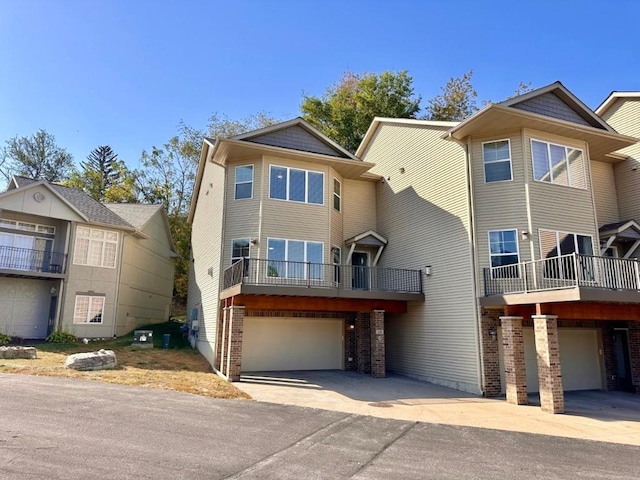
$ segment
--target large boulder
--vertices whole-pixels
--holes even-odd
[[[35,347],[9,346],[0,346],[0,359],[37,359],[37,351]]]
[[[74,354],[68,356],[64,364],[65,368],[69,368],[81,371],[90,371],[97,370],[114,369],[117,364],[115,353],[111,350],[106,350],[102,349],[99,351]]]

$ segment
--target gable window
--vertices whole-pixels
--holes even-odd
[[[567,146],[531,139],[532,160],[534,179],[538,181],[586,189],[584,158],[584,154],[582,150]]]
[[[269,198],[289,201],[322,205],[324,204],[324,173],[272,165],[270,167],[270,179]]]
[[[341,210],[341,184],[338,180],[334,178],[333,185],[333,207],[336,211],[340,212]]]
[[[246,165],[244,166],[237,166],[235,169],[235,199],[250,199],[253,195],[253,165]]]
[[[489,142],[482,143],[483,151],[483,158],[485,181],[487,183],[512,180],[511,152],[510,151],[510,141],[506,139]]]
[[[105,300],[105,296],[76,295],[73,322],[75,324],[102,324],[103,320]]]
[[[489,231],[489,247],[492,278],[517,278],[520,276],[518,262],[519,264],[519,255],[517,235],[517,230],[511,229],[512,230]]]
[[[279,277],[295,279],[304,279],[308,278],[317,280],[322,279],[323,243],[319,242],[314,242],[273,238],[268,240],[268,257],[267,277]]]
[[[231,263],[232,265],[238,261],[250,256],[250,240],[248,237],[243,239],[236,239],[232,240],[232,252]]]
[[[74,253],[74,264],[79,265],[113,268],[116,266],[116,259],[118,239],[118,233],[110,231],[79,226],[76,231]]]

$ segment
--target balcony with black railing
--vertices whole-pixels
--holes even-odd
[[[483,272],[484,294],[485,298],[500,297],[513,304],[530,302],[584,300],[640,303],[640,264],[639,260],[585,255],[573,253],[565,255],[492,268],[485,268]],[[487,305],[492,303],[489,299],[480,303]]]
[[[66,269],[66,254],[57,252],[52,252],[30,249],[5,246],[0,246],[0,274],[6,275],[25,274],[45,274],[45,276],[60,275],[64,274]]]
[[[315,263],[244,258],[235,263],[223,272],[221,297],[226,298],[241,293],[271,295],[287,295],[325,297],[358,298],[424,301],[421,271],[415,270]]]

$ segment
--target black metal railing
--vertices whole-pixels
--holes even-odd
[[[345,290],[356,290],[401,293],[423,293],[421,270],[415,270],[327,264],[245,258],[235,263],[223,272],[223,290],[239,284],[271,286],[293,286],[313,288],[337,288]]]
[[[0,246],[0,269],[7,269],[33,272],[52,273],[64,273],[66,266],[66,254],[57,252],[49,252],[38,250],[4,246]]]
[[[573,253],[555,257],[492,268],[484,268],[483,275],[485,296],[516,293],[525,293],[581,287],[586,287],[615,290],[640,291],[640,262],[635,259],[627,259],[582,255]]]

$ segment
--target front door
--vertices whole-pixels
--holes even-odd
[[[627,330],[623,329],[616,329],[614,332],[614,352],[619,383],[621,389],[629,391],[633,390],[633,386],[629,351],[628,334]]]
[[[364,252],[353,252],[352,257],[353,274],[352,283],[352,288],[360,290],[369,290],[369,280],[368,253]]]
[[[57,304],[58,296],[52,296],[50,300],[50,304],[48,316],[47,337],[54,331],[55,325],[55,320],[57,308]]]

